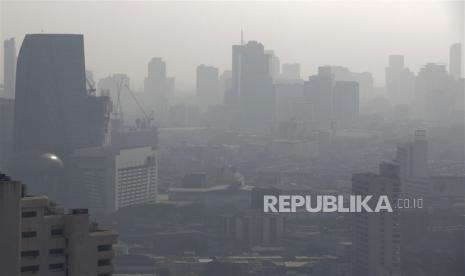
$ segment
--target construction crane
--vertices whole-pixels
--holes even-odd
[[[95,86],[95,82],[92,80],[87,76],[86,75],[87,90],[90,96],[91,95],[95,95],[96,90]]]
[[[123,111],[121,101],[121,91],[123,87],[123,84],[124,80],[120,78],[116,84],[116,94],[117,100],[116,98],[116,103],[113,114],[114,118],[121,121],[122,122],[124,118],[123,113]]]
[[[136,95],[135,94],[128,85],[127,83],[124,83],[125,88],[127,89],[132,98],[135,102],[140,110],[144,116],[143,122],[145,120],[146,125],[148,128],[151,124],[151,120],[152,122],[154,120],[153,113],[154,113],[153,111],[149,114],[148,114],[137,99]],[[141,124],[144,125],[144,123]]]

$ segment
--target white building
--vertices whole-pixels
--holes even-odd
[[[151,146],[144,146],[128,148],[118,148],[109,146],[109,147],[90,148],[80,149],[73,154],[73,160],[76,166],[76,173],[78,182],[85,186],[88,205],[90,209],[105,212],[113,212],[123,207],[137,204],[148,203],[152,203],[156,201],[158,186],[158,176],[157,153],[155,148]]]
[[[12,181],[4,175],[0,175],[0,276],[13,276],[33,274],[39,276],[61,275],[74,276],[90,275],[107,276],[112,275],[113,267],[112,261],[114,256],[113,247],[117,240],[117,234],[111,231],[99,229],[96,223],[91,222],[87,209],[72,209],[66,214],[63,209],[58,207],[45,196],[25,196],[21,183]]]

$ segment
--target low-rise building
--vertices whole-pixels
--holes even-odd
[[[96,223],[90,221],[90,216],[87,209],[73,209],[66,211],[52,202],[45,196],[26,196],[24,187],[21,183],[13,181],[5,175],[0,175],[0,260],[0,276],[12,276],[33,274],[39,276],[61,275],[74,276],[90,275],[107,276],[112,275],[113,267],[112,261],[114,256],[113,247],[117,240],[117,234],[112,231],[100,229]]]

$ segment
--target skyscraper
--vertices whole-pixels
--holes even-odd
[[[331,122],[332,118],[332,92],[334,84],[334,77],[329,66],[323,66],[318,68],[318,75],[310,76],[308,80],[304,84],[304,95],[309,99],[312,104],[313,110],[313,120],[316,124],[321,125],[327,125]]]
[[[232,78],[232,96],[230,100],[230,104],[238,104],[238,113],[239,125],[246,128],[261,129],[268,127],[269,124],[274,122],[275,118],[275,95],[270,72],[270,55],[265,52],[264,47],[261,43],[254,41],[250,41],[244,45],[233,45]]]
[[[206,111],[209,106],[217,105],[222,103],[222,98],[219,89],[219,77],[218,68],[210,66],[202,65],[198,65],[196,72],[196,87],[197,99],[199,106],[202,110],[202,111]]]
[[[460,79],[462,76],[462,45],[459,43],[455,43],[450,47],[449,58],[449,72],[454,78],[455,79]]]
[[[0,98],[0,129],[1,133],[0,138],[0,169],[6,165],[7,160],[11,157],[14,141],[13,137],[14,121],[14,103],[15,105],[14,99]]]
[[[68,34],[31,34],[25,36],[18,58],[15,110],[15,128],[14,132],[15,148],[18,152],[51,152],[64,155],[77,148],[101,145],[105,140],[109,116],[110,100],[106,97],[97,97],[90,95],[86,89],[86,81],[83,36]]]
[[[353,244],[352,267],[352,275],[363,276],[371,276],[400,275],[400,222],[399,209],[394,208],[392,212],[369,213],[365,212],[353,214],[352,229]],[[391,202],[396,202],[400,195],[400,183],[398,175],[398,166],[393,163],[381,163],[378,174],[370,173],[353,174],[352,179],[352,194],[364,196],[371,195],[377,200],[381,195],[386,195]]]
[[[154,104],[156,117],[158,121],[166,121],[169,109],[170,103],[174,97],[174,78],[168,78],[166,70],[166,63],[159,57],[152,58],[148,64],[148,74],[144,81],[144,91],[147,97]]]
[[[414,73],[404,66],[404,57],[401,55],[390,55],[389,58],[389,65],[385,71],[386,87],[387,93],[389,100],[395,104],[409,104],[413,100],[415,80]]]
[[[4,41],[4,97],[6,98],[13,99],[15,96],[15,92],[16,70],[16,49],[15,42],[14,38],[12,38]]]
[[[335,121],[344,125],[352,124],[358,120],[359,112],[359,86],[357,82],[351,81],[336,81],[334,86],[333,93],[333,116]]]
[[[428,63],[420,69],[420,70],[415,81],[415,116],[425,119],[438,122],[446,123],[450,122],[450,117],[453,105],[454,97],[453,93],[454,83],[454,79],[447,71],[446,65],[432,63]]]
[[[419,197],[423,197],[429,195],[430,189],[428,162],[428,143],[426,137],[426,130],[415,130],[413,140],[398,145],[397,150],[396,159],[399,165],[399,176],[402,182],[404,196]]]

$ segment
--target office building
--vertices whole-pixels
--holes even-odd
[[[61,208],[44,196],[25,196],[25,188],[19,182],[11,181],[6,175],[0,175],[0,224],[2,231],[0,238],[0,276],[37,275],[41,276],[58,275],[80,276],[85,275],[92,275],[105,276],[112,275],[113,267],[112,260],[114,256],[113,246],[117,241],[117,233],[100,229],[96,223],[90,221],[90,216],[86,209],[73,209],[66,212]]]
[[[174,78],[167,77],[166,63],[160,57],[152,58],[148,64],[148,74],[144,81],[144,92],[152,104],[151,109],[154,109],[157,120],[161,122],[166,122],[169,110],[170,105],[174,98],[174,91],[175,87]]]
[[[345,126],[349,126],[357,121],[359,116],[359,86],[357,82],[349,81],[336,81],[333,90],[333,117],[335,122],[341,125]]]
[[[414,73],[404,66],[404,57],[401,55],[389,55],[389,65],[385,71],[386,91],[390,101],[395,104],[410,104],[413,99],[415,87],[415,77]]]
[[[196,88],[197,102],[202,112],[205,112],[208,108],[208,107],[221,104],[223,101],[221,94],[219,90],[219,77],[218,68],[210,66],[202,65],[198,65],[196,72]]]
[[[26,35],[22,44],[18,59],[15,107],[15,122],[14,139],[16,152],[51,152],[61,155],[65,155],[77,148],[100,145],[104,143],[109,118],[110,102],[107,97],[97,97],[90,94],[86,89],[86,79],[84,57],[84,44],[82,35],[60,34],[32,34]]]
[[[449,58],[449,72],[453,77],[455,80],[462,78],[462,62],[463,64],[462,55],[462,45],[459,43],[455,43],[450,47]]]
[[[396,160],[399,165],[399,175],[402,182],[404,196],[409,197],[414,197],[416,198],[429,196],[431,191],[431,186],[429,177],[428,158],[428,143],[425,130],[415,130],[413,140],[398,145],[397,148]]]
[[[112,141],[111,145],[102,147],[84,148],[76,150],[73,154],[71,159],[74,165],[74,170],[73,174],[78,184],[84,187],[85,192],[84,199],[80,199],[92,210],[103,212],[114,212],[120,208],[136,204],[151,203],[156,202],[158,191],[158,166],[156,145],[157,134],[156,129],[146,129],[148,130],[126,131],[114,132],[111,139]]]
[[[350,81],[357,82],[359,86],[359,97],[361,102],[365,102],[371,99],[375,96],[374,93],[374,82],[372,74],[369,72],[356,72],[350,71],[347,67],[339,66],[330,66],[335,81]]]
[[[353,214],[352,225],[353,248],[352,261],[352,275],[363,276],[389,276],[400,275],[400,222],[399,209],[393,209],[393,213],[383,211],[376,213],[369,213],[365,212]],[[393,163],[381,163],[379,174],[369,173],[352,174],[352,194],[364,196],[371,195],[376,199],[375,204],[380,195],[387,195],[391,202],[396,202],[396,199],[400,198],[400,181],[398,175],[398,166]],[[373,209],[375,207],[369,204]]]
[[[0,169],[5,167],[7,161],[11,156],[13,152],[13,146],[14,142],[13,138],[14,122],[14,99],[2,98],[0,96],[0,128],[1,132],[0,139]]]
[[[288,121],[292,119],[296,119],[296,113],[295,104],[302,103],[308,101],[303,96],[303,81],[300,82],[291,82],[293,83],[285,82],[280,82],[275,84],[276,98],[276,118],[277,122]],[[298,118],[310,122],[312,116],[305,118]]]
[[[222,216],[222,238],[247,246],[255,246],[259,245],[264,246],[276,245],[279,244],[280,240],[283,236],[284,230],[284,217],[276,214],[264,214],[262,210],[246,210],[246,211]]]
[[[269,129],[270,125],[274,123],[275,117],[275,96],[270,66],[270,55],[266,53],[262,44],[255,41],[251,41],[244,45],[233,45],[233,52],[232,75],[232,93],[227,102],[235,109],[239,127],[249,129],[260,130]]]
[[[327,66],[323,66],[318,68],[318,75],[310,76],[308,80],[304,84],[304,94],[312,104],[313,108],[313,120],[317,125],[324,126],[328,126],[332,119],[332,94],[334,83],[334,77],[331,71],[331,67]]]
[[[3,68],[4,76],[4,90],[3,95],[0,93],[0,97],[11,99],[15,99],[15,93],[16,71],[17,58],[16,53],[16,47],[14,37],[4,41],[4,70]]]
[[[281,71],[280,65],[280,61],[279,57],[275,55],[274,51],[270,50],[266,50],[264,54],[268,55],[269,61],[269,72],[270,76],[274,82],[278,80],[280,76],[280,69]]]
[[[442,64],[428,63],[420,69],[420,70],[415,81],[415,86],[414,109],[416,117],[435,122],[445,123],[449,122],[453,105],[453,94],[454,80],[452,76],[447,72],[446,65]]]

